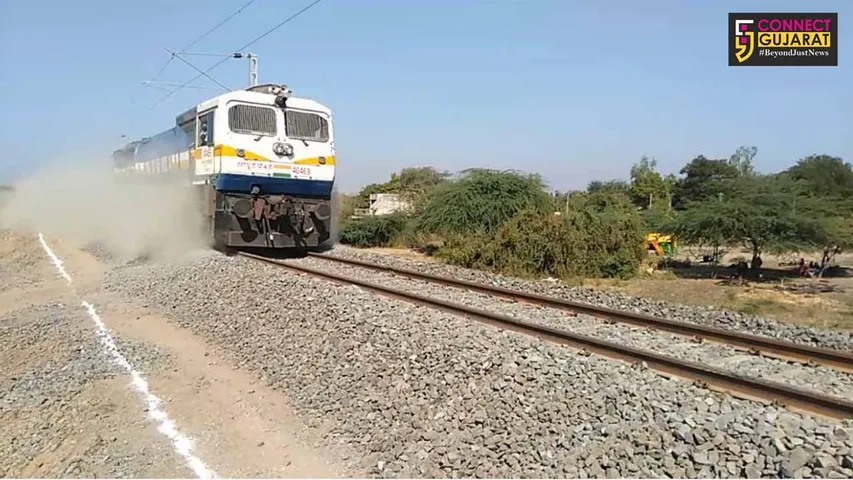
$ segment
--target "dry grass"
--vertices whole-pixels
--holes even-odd
[[[410,260],[425,262],[437,262],[438,260],[434,257],[423,254],[407,248],[390,248],[377,247],[373,248],[366,248],[360,250],[370,253],[392,255],[404,258]]]
[[[658,300],[666,301],[679,304],[713,306],[749,314],[761,315],[781,321],[830,328],[853,329],[853,278],[830,278],[821,281],[837,286],[841,291],[815,294],[793,293],[779,289],[781,285],[806,284],[814,280],[789,278],[758,283],[750,282],[742,286],[732,285],[720,279],[700,278],[684,278],[690,276],[689,272],[653,271],[628,280],[598,279],[572,279],[564,283],[582,285]],[[395,248],[372,248],[365,251],[398,256],[412,260],[425,261],[437,261],[433,258],[407,249]],[[788,256],[784,258],[769,256],[763,264],[770,268],[776,268],[788,261],[798,260],[799,256]],[[735,252],[726,256],[727,261],[742,256],[743,252]],[[840,258],[843,264],[851,264],[852,256]],[[704,276],[705,268],[698,268],[696,276]],[[721,269],[720,274],[730,273],[725,269]],[[808,262],[811,256],[803,255]]]
[[[782,321],[831,328],[853,328],[853,279],[831,279],[831,283],[838,284],[844,291],[815,294],[798,294],[779,290],[780,282],[750,283],[743,286],[729,285],[719,280],[678,278],[670,272],[641,276],[627,281],[595,280],[585,280],[584,284],[646,298],[690,305],[710,305],[744,313],[764,316]]]

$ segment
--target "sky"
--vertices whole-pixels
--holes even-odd
[[[339,189],[350,192],[408,166],[430,165],[450,172],[473,167],[520,170],[542,174],[552,189],[578,189],[595,179],[628,178],[630,167],[644,155],[654,157],[663,173],[675,173],[694,156],[727,157],[741,144],[759,148],[754,163],[760,171],[779,171],[809,154],[825,153],[853,161],[853,87],[852,1],[669,0],[325,0],[248,49],[259,56],[259,81],[288,84],[296,96],[308,96],[332,108],[335,121]],[[177,114],[223,91],[204,77],[193,84],[210,88],[187,88],[156,104],[169,90],[145,85],[171,57],[166,49],[179,50],[245,4],[247,0],[77,0],[0,0],[0,181],[6,184],[51,162],[107,154],[129,139],[144,137],[172,127]],[[839,67],[728,67],[727,62],[727,13],[821,11],[839,13]],[[230,53],[308,4],[308,0],[258,0],[190,49],[190,53]],[[231,89],[247,86],[247,61],[230,59],[210,74]],[[175,59],[156,80],[180,85],[198,73]],[[194,55],[185,58],[203,70],[218,59]]]

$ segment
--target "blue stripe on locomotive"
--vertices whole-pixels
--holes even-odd
[[[141,141],[136,151],[135,156],[136,161],[146,161],[169,155],[174,155],[179,153],[188,151],[193,145],[193,141],[182,128],[175,126],[175,127],[157,134]]]
[[[260,186],[262,194],[273,194],[329,198],[332,193],[333,181],[310,180],[286,178],[264,177],[234,174],[220,174],[215,177],[214,186],[220,192],[249,193],[254,185]],[[146,161],[165,156],[177,154],[188,151],[192,146],[192,140],[181,127],[177,126],[135,143],[134,153],[124,162],[131,163]]]
[[[332,194],[333,181],[267,177],[232,174],[221,174],[216,177],[214,185],[217,191],[226,192],[250,193],[252,186],[258,185],[262,194],[276,194],[296,196],[328,197]]]

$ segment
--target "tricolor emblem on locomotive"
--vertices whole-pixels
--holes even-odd
[[[266,84],[227,93],[205,101],[177,116],[175,126],[154,136],[132,142],[112,154],[115,175],[137,181],[161,181],[172,180],[184,183],[198,193],[199,214],[203,215],[212,242],[221,247],[308,248],[319,246],[330,239],[333,185],[335,177],[335,151],[331,110],[314,100],[294,97],[286,86]]]

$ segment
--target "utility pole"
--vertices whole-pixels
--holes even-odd
[[[258,55],[252,53],[248,53],[236,52],[232,54],[232,58],[240,59],[243,58],[247,58],[249,61],[249,87],[252,87],[258,85]]]
[[[249,85],[250,87],[258,85],[258,56],[252,53],[248,53],[247,57],[249,61]]]

